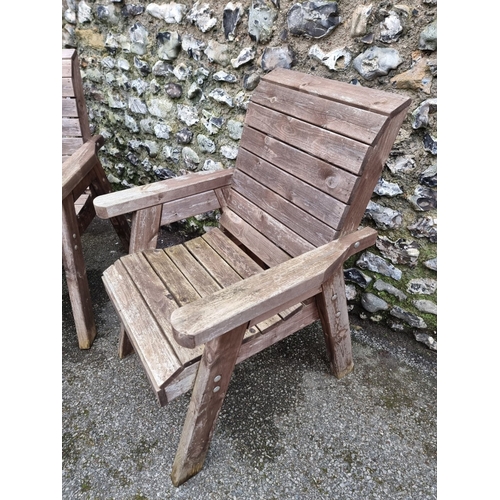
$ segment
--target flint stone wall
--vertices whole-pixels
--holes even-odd
[[[173,2],[65,0],[62,5],[62,47],[78,50],[92,131],[107,138],[100,155],[110,181],[118,190],[199,170],[214,170],[234,166],[247,104],[261,76],[278,66],[290,68],[345,82],[402,94],[412,99],[412,107],[397,139],[362,222],[379,230],[377,245],[348,261],[344,269],[351,312],[412,336],[436,350],[437,285],[437,0],[408,1],[403,4],[358,2],[354,0],[302,2],[281,0]]]

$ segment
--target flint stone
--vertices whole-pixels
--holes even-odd
[[[239,140],[241,137],[243,129],[243,123],[239,121],[233,120],[228,120],[227,127],[229,135],[229,137],[235,140]]]
[[[139,131],[139,129],[136,122],[134,118],[133,118],[127,114],[125,114],[124,119],[124,124],[127,129],[131,132],[135,133]]]
[[[107,6],[99,5],[96,10],[97,16],[99,19],[104,20],[111,24],[116,24],[120,21],[118,17],[115,13],[115,9],[113,5]]]
[[[414,336],[417,341],[423,343],[432,350],[437,351],[437,342],[432,336],[422,333],[415,333]],[[426,3],[433,3],[431,2],[423,2]]]
[[[323,64],[331,70],[336,71],[343,69],[349,66],[351,62],[352,58],[351,53],[344,47],[335,49],[327,53],[323,52],[318,45],[313,45],[309,50],[308,55]],[[337,68],[337,60],[342,59],[343,64],[339,64],[339,68]]]
[[[146,6],[146,12],[155,18],[164,20],[166,23],[171,24],[180,23],[185,14],[187,10],[186,5],[172,2],[168,4],[162,4],[158,5],[153,3]]]
[[[179,63],[173,70],[173,74],[177,77],[178,80],[183,81],[187,80],[188,78],[191,74],[191,68],[187,66],[183,63]]]
[[[267,47],[264,51],[262,56],[261,65],[262,69],[267,72],[277,68],[281,68],[290,69],[295,62],[295,56],[291,48],[288,45],[283,47]]]
[[[128,104],[128,106],[131,112],[141,114],[147,114],[147,107],[145,103],[143,102],[138,98],[133,97],[129,97]]]
[[[182,93],[182,86],[176,83],[170,82],[165,85],[165,90],[168,96],[172,98],[177,98],[181,97]]]
[[[364,252],[355,264],[362,269],[367,269],[373,272],[387,276],[399,281],[402,276],[402,272],[391,264],[387,263],[385,259],[370,252]]]
[[[81,23],[91,22],[93,19],[91,8],[84,0],[81,0],[78,5],[77,18],[78,16],[78,22]]]
[[[225,121],[223,117],[216,117],[211,113],[209,111],[203,110],[203,114],[202,123],[211,135],[218,133]]]
[[[435,220],[431,217],[421,217],[416,220],[413,224],[408,226],[408,230],[410,231],[411,235],[417,238],[428,238],[431,243],[437,243],[437,229],[435,226]]]
[[[387,302],[375,295],[371,293],[363,293],[361,296],[361,304],[366,311],[373,313],[383,310],[388,310],[389,306]]]
[[[397,41],[400,37],[404,30],[404,26],[398,13],[394,11],[390,11],[388,16],[380,23],[380,41],[387,43],[392,43]]]
[[[184,123],[189,126],[193,125],[199,121],[198,113],[196,108],[191,106],[183,105],[177,105],[177,113],[178,119]]]
[[[433,138],[430,134],[426,133],[423,138],[423,140],[424,150],[429,152],[434,155],[437,155],[437,139]]]
[[[437,165],[435,164],[427,168],[419,177],[419,183],[421,184],[432,188],[437,186]]]
[[[429,278],[417,278],[410,280],[407,286],[407,290],[409,293],[416,294],[430,295],[436,292],[437,284],[436,280]]]
[[[158,123],[154,125],[154,132],[157,138],[162,139],[169,139],[171,129],[167,124],[163,123]]]
[[[425,300],[423,299],[421,300],[416,300],[412,302],[413,304],[419,311],[430,314],[437,315],[437,305],[433,302],[429,300]]]
[[[243,88],[246,90],[251,91],[255,89],[260,81],[260,75],[257,73],[253,73],[249,74],[245,74],[243,80]]]
[[[248,47],[243,49],[242,50],[236,58],[232,59],[231,58],[231,63],[234,68],[237,68],[253,60],[254,59],[256,54],[254,49],[252,47]]]
[[[416,328],[422,329],[427,328],[427,326],[424,320],[418,316],[407,311],[397,306],[395,306],[391,309],[390,314],[395,317],[402,320],[410,326]]]
[[[203,152],[214,153],[216,149],[215,143],[205,135],[199,134],[196,139],[201,151]]]
[[[158,179],[159,180],[164,180],[175,177],[175,173],[171,170],[167,168],[163,167],[161,168],[155,168],[154,167],[153,172]]]
[[[354,268],[344,269],[343,275],[344,273],[344,279],[351,282],[355,283],[363,288],[365,288],[371,283],[372,279],[371,277],[363,273],[358,269]]]
[[[152,71],[155,76],[166,76],[172,73],[173,73],[173,66],[163,61],[157,61],[154,65]]]
[[[176,135],[177,141],[182,144],[188,144],[192,141],[193,137],[193,133],[187,128],[182,128]]]
[[[381,178],[378,182],[374,190],[375,194],[379,196],[386,196],[393,197],[403,193],[400,187],[395,183],[391,183]]]
[[[257,43],[261,42],[265,42],[269,40],[272,34],[274,23],[278,15],[276,10],[266,5],[265,0],[254,0],[249,10],[248,25],[248,30],[251,40]]]
[[[76,24],[76,19],[77,21],[76,14],[73,10],[69,9],[67,9],[64,14],[64,18],[66,21],[67,22],[71,24]],[[100,17],[99,14],[99,9],[98,12],[98,17]]]
[[[372,80],[378,76],[384,76],[388,74],[390,70],[395,69],[402,63],[402,60],[397,49],[375,47],[371,47],[356,57],[353,62],[354,67],[363,78],[369,81]]]
[[[216,62],[222,66],[226,66],[230,61],[230,57],[227,44],[221,44],[213,40],[210,40],[207,47],[204,52],[210,62]]]
[[[216,171],[223,170],[224,168],[223,164],[220,162],[215,162],[215,161],[211,159],[206,159],[202,168],[203,171]]]
[[[134,57],[134,65],[143,76],[147,76],[150,72],[151,74],[151,69],[148,63],[139,59],[140,58]]]
[[[351,28],[350,33],[351,37],[358,37],[366,35],[367,31],[367,26],[368,20],[372,12],[373,4],[367,5],[358,5],[355,9],[352,15]]]
[[[341,18],[338,14],[338,7],[337,2],[318,0],[294,4],[289,10],[287,14],[287,23],[290,33],[297,35],[302,35],[316,39],[319,39],[331,33],[341,22]]]
[[[372,33],[370,33],[361,38],[361,42],[365,44],[370,45],[374,42],[375,38],[375,35]]]
[[[391,78],[391,82],[394,88],[414,90],[421,91],[427,94],[431,94],[432,76],[432,71],[428,64],[428,60],[422,57],[417,56],[416,60],[412,62],[412,66],[410,69]]]
[[[230,95],[222,89],[220,88],[216,88],[210,92],[209,97],[213,98],[215,101],[226,104],[230,107],[234,107],[233,101]]]
[[[139,5],[125,5],[121,10],[121,14],[125,17],[137,16],[138,15],[142,14],[145,10],[143,6]]]
[[[121,100],[120,96],[108,95],[107,102],[107,103],[110,108],[117,109],[122,109],[126,107],[126,103]]]
[[[197,61],[201,60],[203,50],[206,48],[206,44],[202,41],[195,38],[189,34],[185,34],[182,38],[181,47],[188,55],[190,57]]]
[[[238,155],[238,149],[239,148],[226,145],[225,145],[221,147],[221,153],[225,158],[235,160]]]
[[[403,239],[399,239],[395,241],[391,241],[388,237],[382,236],[378,238],[377,237],[376,246],[383,256],[394,264],[401,264],[413,267],[417,264],[419,255],[419,246],[416,242]]]
[[[130,84],[130,88],[134,89],[140,95],[142,95],[148,88],[148,83],[141,79],[136,79],[131,81],[130,80],[129,86]]]
[[[415,168],[416,164],[415,160],[411,157],[408,156],[398,157],[396,160],[388,159],[386,163],[387,168],[394,174],[404,174],[412,172]]]
[[[184,147],[182,150],[182,159],[183,159],[186,166],[189,170],[196,170],[197,166],[200,162],[199,156],[197,154],[194,150],[188,147]]]
[[[412,126],[413,129],[426,128],[429,124],[429,114],[437,113],[437,97],[432,99],[428,99],[422,102],[415,110],[412,114],[413,119]]]
[[[220,71],[213,74],[213,79],[216,81],[223,81],[229,83],[233,83],[237,82],[237,79],[235,75],[229,74],[223,71]]]
[[[402,301],[406,300],[407,296],[406,294],[405,294],[397,288],[390,284],[382,280],[378,279],[374,284],[373,286],[376,290],[380,291],[384,291],[396,297],[400,300]]]
[[[346,284],[345,287],[346,300],[348,301],[352,301],[356,299],[358,294],[355,286],[348,284]]]
[[[414,195],[410,196],[409,200],[417,211],[424,211],[435,210],[437,207],[437,192],[433,189],[422,186],[417,186],[414,191]]]
[[[195,98],[198,95],[202,95],[202,90],[194,81],[189,88],[187,94],[188,98],[191,99]],[[204,96],[203,98],[200,100],[204,100]]]
[[[374,221],[377,227],[384,230],[388,229],[392,229],[400,227],[403,221],[401,213],[388,207],[384,207],[372,201],[370,201],[367,206],[365,213],[367,217]]]
[[[181,150],[178,148],[170,146],[169,147],[168,145],[163,148],[162,153],[165,159],[171,161],[175,163],[178,163],[180,159],[181,154]]]
[[[424,50],[433,51],[437,50],[437,19],[424,28],[424,29],[420,35],[419,40],[419,44],[418,46],[420,50]]]
[[[437,272],[437,257],[424,262],[424,265],[428,268]]]
[[[146,29],[139,23],[135,23],[129,30],[129,36],[131,41],[131,45],[130,50],[134,53],[139,55],[143,55],[147,52],[148,38],[148,33]]]
[[[154,132],[154,128],[155,124],[153,120],[150,118],[141,119],[139,125],[142,132],[146,134],[153,134]]]
[[[243,7],[241,3],[234,3],[230,2],[224,7],[223,14],[223,21],[222,21],[225,38],[230,41],[233,41],[235,37],[235,33],[237,25],[240,21],[244,13]]]
[[[172,110],[173,106],[171,102],[165,99],[151,99],[148,103],[148,110],[151,115],[161,118],[165,118],[169,115]]]
[[[198,0],[193,6],[187,16],[187,20],[194,24],[204,33],[208,31],[214,27],[217,23],[217,19],[212,17],[213,12],[210,8],[209,3],[201,4]]]
[[[115,67],[115,61],[112,57],[106,56],[108,57],[104,57],[101,61],[101,65],[105,67],[105,68],[112,69]]]
[[[178,55],[181,49],[181,40],[177,32],[159,32],[156,37],[158,50],[157,51],[158,57],[161,59],[171,61],[175,59]]]

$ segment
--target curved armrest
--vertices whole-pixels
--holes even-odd
[[[203,344],[233,329],[295,300],[302,301],[306,292],[317,290],[351,255],[374,244],[378,233],[372,228],[364,228],[248,278],[211,295],[198,300],[177,309],[171,314],[171,322],[175,339],[180,345],[190,348]]]
[[[233,173],[231,168],[214,172],[198,172],[148,184],[143,186],[138,186],[94,198],[94,204],[97,215],[101,218],[105,219],[159,205],[171,201],[219,188],[229,185]]]
[[[86,142],[65,161],[62,165],[62,199],[64,200],[73,190],[78,184],[91,170],[95,165],[97,159],[97,151],[101,148],[104,143],[104,138],[100,135],[95,135]]]

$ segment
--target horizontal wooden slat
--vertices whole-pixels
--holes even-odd
[[[349,202],[353,187],[358,177],[348,172],[312,156],[249,127],[245,126],[240,143],[240,147],[250,151],[298,178],[314,186],[344,203]],[[239,157],[235,162],[239,165]]]
[[[234,176],[233,189],[242,194],[268,213],[315,246],[319,246],[335,239],[337,235],[337,231],[272,191],[267,187],[256,181],[244,173],[237,169]]]
[[[354,85],[303,73],[279,68],[264,76],[263,80],[283,85],[340,102],[343,102],[364,109],[391,116],[398,114],[401,110],[407,106],[410,100],[402,95],[385,91],[363,87],[362,91]]]
[[[78,117],[78,115],[76,103],[75,99],[71,98],[62,98],[62,117]]]
[[[269,266],[273,266],[290,259],[289,256],[236,214],[227,208],[222,214],[220,220],[220,224],[239,241],[248,248],[259,258]]]
[[[69,59],[64,59],[63,57],[62,64],[62,78],[71,78],[72,76],[72,62],[71,58]]]
[[[68,118],[62,117],[62,137],[82,137],[81,127],[78,118]]]
[[[238,153],[238,169],[235,173],[235,179],[239,178],[239,173],[244,172],[263,185],[268,187],[282,197],[336,230],[341,224],[346,209],[346,205],[303,181],[283,171],[266,161],[243,149]]]
[[[289,255],[293,257],[302,254],[316,247],[310,243],[284,225],[276,219],[242,196],[235,190],[229,191],[228,207],[234,212],[268,239],[283,250]]]
[[[175,337],[181,345],[190,346],[205,343],[224,333],[232,330],[238,325],[245,324],[254,318],[263,316],[267,311],[273,311],[281,304],[289,304],[296,298],[303,297],[310,290],[316,290],[353,254],[373,244],[376,239],[377,232],[369,227],[354,232],[336,241],[315,249],[215,293],[208,298],[203,298],[193,303],[178,309],[172,314],[171,319]]]
[[[97,197],[95,201],[96,211],[99,217],[106,219],[117,215],[129,213],[145,208],[162,204],[189,196],[223,187],[229,185],[233,172],[232,168],[213,172],[198,172],[128,189],[114,192],[104,196]]]
[[[72,79],[70,78],[62,78],[62,97],[75,97],[75,92],[73,86]]]
[[[66,156],[69,156],[73,154],[83,143],[83,139],[81,138],[64,138],[63,136],[62,141],[62,154]]]
[[[161,220],[161,225],[165,225],[193,216],[198,215],[221,208],[214,191],[209,191],[184,198],[163,204]]]
[[[285,87],[280,83],[279,85],[263,80],[252,95],[252,102],[257,103],[285,114],[290,114],[294,117],[308,122],[325,129],[367,144],[371,145],[385,122],[386,116],[358,108],[342,103],[332,101],[325,103],[325,98]]]
[[[172,376],[180,370],[182,365],[173,352],[162,331],[144,300],[134,284],[135,277],[131,278],[122,262],[119,261],[104,271],[103,280],[108,294],[118,312],[136,352],[139,356],[154,390],[158,392]]]
[[[368,146],[351,139],[317,127],[310,124],[264,107],[252,102],[248,108],[245,123],[262,132],[270,135],[286,143],[355,174],[359,174]]]

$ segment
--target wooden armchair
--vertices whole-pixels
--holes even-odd
[[[108,218],[132,212],[132,252],[104,271],[103,281],[123,325],[120,343],[121,356],[135,349],[161,406],[192,388],[192,395],[171,476],[174,485],[179,485],[201,470],[234,366],[320,318],[334,376],[343,377],[353,369],[349,323],[343,275],[343,262],[351,255],[375,243],[377,232],[370,228],[357,229],[411,101],[402,96],[338,82],[289,70],[277,69],[265,76],[254,92],[246,116],[236,167],[213,173],[196,173],[96,198],[94,203],[99,217]],[[221,209],[220,226],[184,244],[164,249],[155,249],[159,226],[213,209]]]
[[[62,256],[79,346],[82,350],[90,348],[96,335],[96,329],[81,242],[81,236],[95,216],[93,201],[95,196],[110,193],[111,187],[96,153],[105,142],[101,135],[91,136],[77,56],[75,49],[62,49]],[[130,234],[130,228],[124,214],[111,219],[124,248],[128,249]]]

